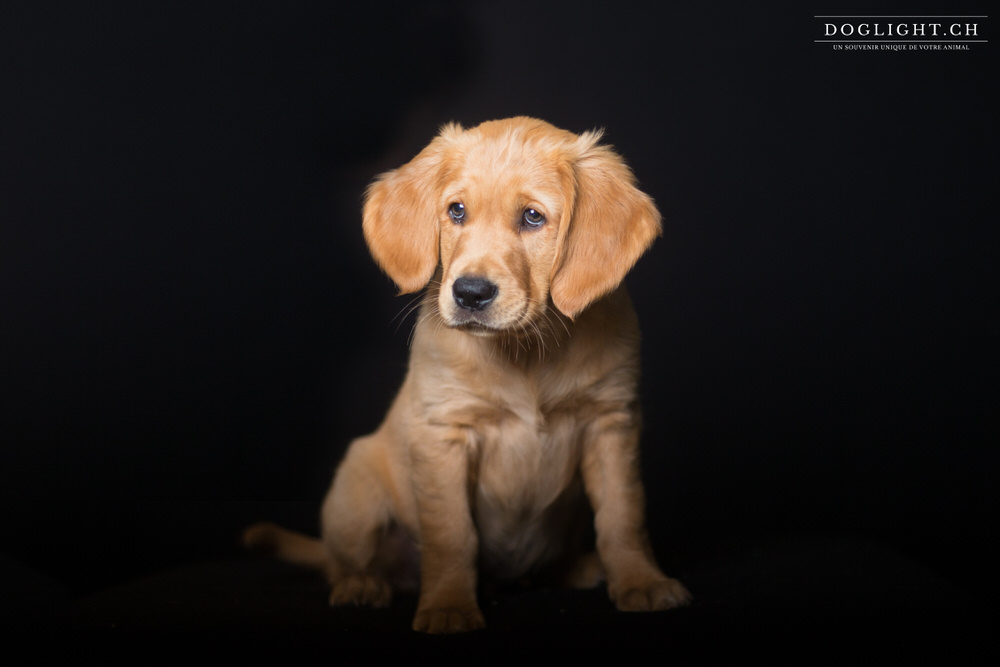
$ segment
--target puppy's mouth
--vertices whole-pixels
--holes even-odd
[[[455,328],[466,333],[477,336],[485,336],[483,337],[494,336],[503,333],[504,330],[494,328],[475,322],[467,322],[469,323],[460,324],[452,328]]]
[[[498,326],[479,314],[475,313],[457,312],[447,322],[449,327],[474,335],[481,336],[491,336],[504,333],[508,331],[510,327],[504,326]]]
[[[462,310],[455,310],[444,317],[446,326],[477,336],[492,336],[516,334],[526,329],[525,319],[528,313],[521,313],[513,317],[498,317],[496,313],[491,313],[488,309],[480,312],[473,312]]]

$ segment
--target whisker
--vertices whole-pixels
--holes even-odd
[[[417,326],[428,318],[438,314],[437,300],[432,296],[441,286],[441,280],[432,278],[424,289],[406,303],[392,320],[398,323],[394,331],[398,333],[404,322],[415,312],[420,313],[410,330],[407,339],[407,346],[411,346]]]
[[[413,298],[405,304],[391,321],[392,322],[396,322],[394,333],[398,333],[404,323],[415,311],[419,310],[423,300],[423,295],[421,294]]]
[[[546,305],[542,307],[544,308],[544,316],[546,320],[550,325],[554,334],[555,327],[552,323],[553,320],[562,326],[564,332],[567,337],[571,335],[570,329],[564,317],[559,313],[554,311]],[[557,347],[559,342],[557,337],[556,341]]]

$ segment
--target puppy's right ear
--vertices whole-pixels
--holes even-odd
[[[437,268],[439,257],[439,199],[445,176],[445,166],[449,150],[449,138],[462,129],[453,125],[448,127],[411,161],[398,169],[382,174],[367,190],[363,213],[363,230],[366,241],[376,262],[396,284],[403,294],[418,291],[428,283]]]

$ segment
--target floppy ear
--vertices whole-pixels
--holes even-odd
[[[366,241],[376,262],[396,284],[403,294],[418,291],[428,283],[437,267],[439,258],[439,195],[441,191],[448,138],[462,129],[456,125],[450,125],[422,151],[406,165],[381,175],[367,190],[363,213],[363,230]]]
[[[558,310],[573,319],[591,303],[614,290],[639,258],[661,232],[661,217],[651,198],[636,188],[634,175],[621,158],[608,147],[595,145],[601,133],[581,134],[580,141],[582,149],[574,164],[575,195],[571,219],[560,231],[560,245],[550,289],[551,298]]]

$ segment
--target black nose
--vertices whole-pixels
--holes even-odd
[[[487,279],[476,277],[459,277],[453,284],[453,294],[455,302],[463,309],[475,311],[481,310],[494,300],[498,292],[498,287]]]

